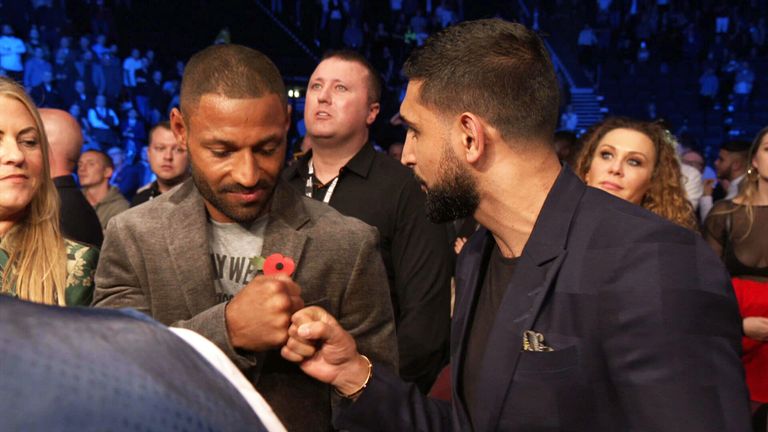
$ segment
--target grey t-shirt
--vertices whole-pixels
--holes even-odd
[[[221,223],[209,219],[208,227],[210,231],[210,252],[214,267],[215,275],[214,286],[216,291],[217,299],[221,302],[229,300],[247,284],[256,275],[257,270],[251,262],[251,258],[261,255],[263,246],[264,234],[268,217],[264,216],[252,223],[250,227],[235,223]]]

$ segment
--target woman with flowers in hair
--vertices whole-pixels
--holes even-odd
[[[0,293],[13,295],[22,299],[41,303],[63,305],[90,305],[94,286],[93,275],[98,258],[98,248],[64,239],[59,228],[59,196],[51,179],[48,155],[49,149],[42,121],[34,104],[21,86],[6,78],[0,78],[0,269]]]
[[[731,276],[743,320],[743,360],[751,399],[755,409],[761,404],[768,404],[768,126],[758,133],[748,153],[751,165],[736,197],[731,200],[723,200],[716,203],[704,223],[704,237],[723,260]]]
[[[583,139],[583,146],[576,163],[576,173],[590,186],[601,189],[616,196],[641,206],[677,224],[696,231],[698,227],[692,206],[686,198],[682,183],[680,166],[672,136],[658,123],[641,121],[620,117],[609,117],[592,127]]]

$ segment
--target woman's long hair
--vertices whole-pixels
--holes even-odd
[[[739,201],[739,204],[744,206],[745,212],[747,219],[747,228],[741,240],[747,238],[751,232],[752,227],[754,223],[754,207],[759,185],[760,173],[751,165],[756,155],[762,140],[768,133],[768,126],[758,132],[750,147],[747,160],[750,167],[739,186],[739,192],[733,201]],[[714,215],[731,213],[736,211],[741,207],[737,205],[731,208],[718,211],[713,211]]]
[[[645,122],[623,117],[609,117],[592,127],[583,138],[583,145],[576,162],[576,172],[583,181],[585,179],[599,142],[610,131],[621,128],[637,131],[647,136],[652,142],[655,148],[656,158],[649,188],[643,197],[641,206],[681,226],[697,231],[698,227],[693,208],[687,198],[683,187],[681,170],[675,147],[674,139],[660,124],[652,122]]]
[[[12,292],[14,287],[17,296],[22,299],[40,303],[64,305],[67,274],[65,246],[59,227],[60,203],[58,193],[50,176],[49,153],[49,146],[41,118],[34,103],[19,84],[6,78],[0,78],[0,96],[17,100],[25,106],[34,119],[40,141],[43,167],[38,187],[22,218],[2,237],[0,248],[7,252],[9,258],[3,270],[2,281],[2,292]]]

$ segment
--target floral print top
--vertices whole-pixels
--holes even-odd
[[[65,293],[65,304],[68,306],[89,306],[92,302],[95,285],[94,278],[95,273],[100,251],[97,247],[65,239],[67,255],[67,277]]]
[[[92,301],[95,284],[94,279],[95,272],[99,256],[99,250],[97,247],[74,241],[65,238],[65,243],[67,258],[67,275],[65,293],[65,302],[66,306],[89,306]],[[9,255],[4,251],[0,250],[0,267],[5,265]],[[15,289],[11,289],[9,294],[15,297]],[[2,284],[2,278],[0,278],[0,284]]]

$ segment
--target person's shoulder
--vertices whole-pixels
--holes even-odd
[[[199,196],[193,182],[190,179],[166,192],[159,195],[152,199],[134,206],[114,217],[120,225],[129,225],[138,228],[145,227],[148,229],[167,223],[167,218],[170,212],[178,206],[190,199],[194,199],[195,195]]]
[[[589,231],[590,246],[598,248],[625,247],[640,247],[641,245],[671,243],[694,245],[700,237],[696,232],[678,225],[640,206],[629,202],[597,189],[588,187],[584,195],[575,224],[576,228]]]
[[[85,243],[65,238],[64,240],[67,258],[68,262],[82,262],[91,267],[95,267],[99,257],[100,251],[99,247]]]
[[[414,174],[412,170],[390,156],[384,153],[376,152],[374,158],[373,167],[374,173],[383,173],[387,175],[387,178],[399,183],[415,182]]]
[[[734,200],[728,199],[717,200],[713,205],[712,210],[710,211],[709,215],[716,214],[720,212],[727,212],[732,210],[739,206]]]
[[[311,221],[308,228],[315,236],[327,236],[336,240],[343,239],[348,242],[360,241],[365,238],[376,235],[377,231],[376,228],[356,218],[342,214],[329,205],[313,199],[303,196],[298,196],[310,217]]]

